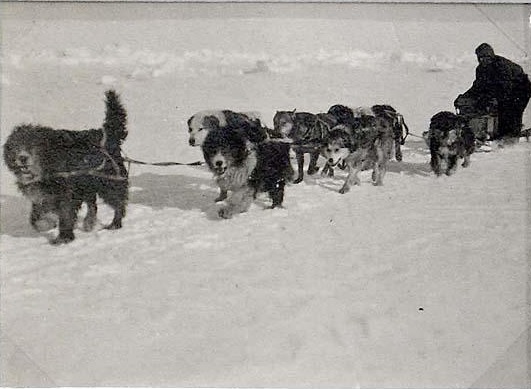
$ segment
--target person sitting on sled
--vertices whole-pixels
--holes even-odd
[[[479,115],[492,113],[497,110],[498,120],[498,130],[492,135],[492,139],[499,139],[510,143],[517,142],[522,128],[522,116],[531,96],[531,82],[521,66],[501,56],[495,54],[493,49],[488,43],[481,43],[475,51],[479,63],[476,69],[476,77],[471,87],[454,101],[454,106],[458,108],[463,105],[463,101],[472,101],[473,108]]]

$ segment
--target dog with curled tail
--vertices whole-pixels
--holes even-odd
[[[4,160],[8,168],[15,176],[18,188],[25,197],[31,200],[32,204],[30,223],[37,231],[44,231],[58,226],[59,232],[51,244],[62,244],[70,242],[75,239],[73,231],[77,220],[77,213],[83,202],[87,204],[87,213],[83,222],[83,229],[90,232],[96,224],[97,207],[96,200],[98,196],[114,209],[114,219],[105,229],[118,229],[122,227],[122,220],[125,215],[128,192],[128,175],[121,152],[121,144],[127,136],[127,114],[116,92],[110,89],[106,94],[106,114],[102,128],[77,131],[51,128],[35,124],[22,124],[15,127],[4,145]]]

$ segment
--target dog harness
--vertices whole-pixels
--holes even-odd
[[[54,176],[66,178],[77,176],[88,175],[112,180],[125,181],[128,177],[127,170],[124,175],[123,175],[117,161],[113,157],[109,152],[105,146],[107,139],[107,133],[104,131],[99,145],[94,145],[96,150],[103,158],[101,162],[98,166],[59,172],[55,173]],[[113,173],[109,174],[102,171],[108,166],[109,161],[113,169]],[[91,164],[90,157],[95,155],[87,154],[83,160],[89,165]]]

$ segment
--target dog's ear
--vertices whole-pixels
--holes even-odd
[[[209,130],[219,129],[220,127],[220,123],[219,119],[215,116],[213,115],[209,115],[211,116],[205,116],[203,119],[203,127],[208,129]]]

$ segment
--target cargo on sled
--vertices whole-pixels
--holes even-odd
[[[466,119],[469,127],[473,130],[478,146],[485,144],[485,142],[490,141],[497,138],[498,132],[498,105],[496,99],[490,99],[485,107],[479,108],[477,99],[470,97],[459,96],[454,103],[457,115]]]

